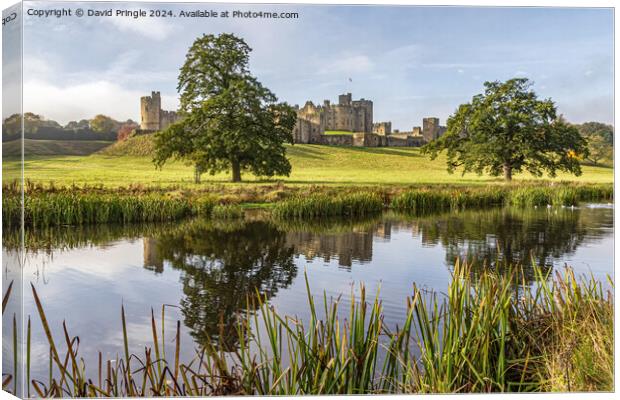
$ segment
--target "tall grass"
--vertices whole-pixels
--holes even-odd
[[[211,217],[215,219],[240,219],[244,217],[244,212],[243,208],[237,205],[216,205],[212,210]]]
[[[203,190],[186,190],[175,188],[146,187],[138,185],[112,189],[101,186],[82,186],[56,187],[52,184],[46,186],[27,181],[24,186],[24,215],[26,225],[42,226],[118,222],[159,222],[177,219],[192,215],[212,216],[215,205],[232,205],[227,209],[218,209],[215,214],[231,217],[232,206],[247,203],[273,204],[273,214],[279,218],[311,218],[337,216],[362,217],[376,214],[387,206],[399,211],[414,213],[425,213],[509,205],[519,207],[550,206],[575,206],[584,201],[613,201],[613,186],[601,184],[542,183],[536,186],[528,183],[509,185],[491,185],[487,187],[479,187],[448,185],[429,185],[412,188],[394,187],[337,187],[309,186],[305,187],[257,186],[228,188],[208,187]],[[21,220],[21,196],[20,187],[15,181],[3,185],[3,226],[10,228],[18,227]]]
[[[176,220],[193,215],[209,215],[216,202],[209,198],[203,198],[193,199],[185,197],[162,196],[157,194],[127,195],[68,193],[50,193],[33,194],[24,196],[24,222],[27,226],[38,227],[46,227],[56,225],[72,225],[114,223],[149,222],[159,222]],[[19,197],[11,196],[2,196],[3,225],[8,228],[14,228],[19,226],[21,218],[21,201]]]
[[[498,206],[503,204],[507,189],[495,187],[490,189],[443,189],[439,190],[425,189],[417,189],[405,192],[392,199],[391,207],[400,211],[410,211],[418,213],[425,213],[441,211]]]
[[[435,189],[425,188],[409,190],[393,197],[390,206],[396,210],[423,214],[431,212],[510,205],[519,207],[550,206],[575,206],[584,201],[613,201],[613,185],[594,185],[580,184],[576,185],[554,184],[536,186],[527,185],[503,186],[493,186],[486,188],[443,188]]]
[[[321,305],[311,294],[307,277],[309,320],[301,321],[295,317],[281,315],[258,295],[257,311],[240,320],[237,326],[241,347],[233,353],[226,353],[208,344],[188,364],[180,361],[180,321],[172,332],[175,354],[165,354],[163,350],[169,335],[164,328],[165,310],[162,306],[160,325],[151,311],[152,347],[145,347],[143,355],[130,354],[125,309],[121,309],[123,356],[114,362],[104,362],[100,352],[97,376],[88,376],[78,352],[78,343],[85,341],[70,336],[64,323],[59,335],[53,336],[42,303],[33,285],[32,292],[40,321],[50,346],[50,371],[47,379],[30,379],[27,388],[42,397],[149,396],[264,395],[481,392],[570,390],[609,391],[613,389],[613,297],[592,277],[576,278],[570,269],[552,276],[535,266],[535,284],[527,286],[523,270],[518,267],[505,268],[503,273],[487,270],[477,274],[469,265],[457,262],[446,294],[428,293],[416,287],[406,302],[404,324],[396,328],[385,325],[379,293],[369,300],[362,285],[357,299],[352,292],[349,311],[343,317],[339,299],[330,302],[324,293]],[[67,348],[65,355],[59,353],[58,336]],[[11,375],[4,378],[4,389],[10,391]]]
[[[359,193],[350,193],[332,196],[324,194],[315,194],[303,197],[301,196],[293,198],[277,203],[273,209],[273,214],[278,218],[309,218],[338,216],[361,217],[375,214],[381,212],[384,207],[384,202],[382,197],[376,193],[368,192],[363,192]]]
[[[511,190],[506,201],[507,204],[517,206],[544,206],[548,205],[557,206],[576,206],[582,201],[611,201],[613,198],[613,186],[609,185],[556,185],[554,186],[544,186],[538,187],[516,188]]]

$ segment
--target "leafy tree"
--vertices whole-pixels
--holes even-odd
[[[70,130],[89,129],[90,127],[90,123],[87,119],[83,119],[79,121],[70,121],[65,127],[65,129]]]
[[[602,137],[608,145],[613,145],[613,139],[614,129],[612,125],[610,125],[598,122],[587,122],[576,126],[582,136],[586,138],[597,135]]]
[[[231,34],[205,35],[195,40],[188,52],[179,76],[177,90],[181,93],[179,113],[182,119],[155,135],[156,154],[153,162],[160,168],[170,158],[187,160],[195,166],[197,182],[202,172],[213,174],[232,169],[232,182],[240,182],[242,171],[249,171],[258,176],[290,175],[291,166],[285,155],[284,143],[293,141],[292,132],[296,119],[295,110],[285,103],[278,103],[275,95],[250,74],[248,67],[250,48],[245,41]]]
[[[4,119],[2,126],[2,132],[3,140],[12,140],[18,138],[21,133],[21,123],[22,121],[21,114],[17,113],[18,114],[13,114],[8,117]]]
[[[110,117],[102,114],[97,114],[90,122],[90,126],[93,131],[101,133],[114,132],[118,129],[119,123]]]
[[[586,139],[588,144],[589,154],[587,160],[591,161],[594,165],[598,165],[601,160],[609,159],[613,159],[613,148],[608,142],[603,135],[597,134],[590,135]]]
[[[587,155],[588,150],[584,139],[575,127],[566,123],[562,117],[557,115],[555,104],[549,99],[539,100],[531,87],[531,82],[525,78],[517,78],[502,82],[485,82],[485,92],[472,97],[472,102],[460,105],[455,113],[448,118],[446,134],[424,146],[423,152],[430,154],[432,159],[436,158],[440,152],[446,150],[448,171],[452,173],[457,168],[462,167],[462,174],[473,172],[480,174],[486,172],[494,176],[503,175],[506,181],[511,181],[514,172],[528,171],[536,176],[541,176],[545,172],[554,177],[559,170],[581,175],[579,159]]]

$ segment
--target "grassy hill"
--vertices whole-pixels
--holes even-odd
[[[450,175],[446,171],[445,158],[440,157],[432,162],[416,148],[369,148],[310,145],[287,146],[287,152],[292,165],[291,177],[275,177],[266,183],[281,181],[290,185],[320,184],[335,185],[407,185],[419,183],[442,183],[483,184],[491,182],[501,182],[501,178],[468,174],[463,177],[458,173]],[[43,155],[28,157],[25,163],[26,178],[45,183],[52,181],[58,184],[82,184],[114,186],[125,186],[131,184],[195,187],[192,167],[182,162],[168,162],[162,170],[156,170],[152,162],[152,136],[139,136],[122,143],[116,143],[94,154],[86,156],[47,156]],[[579,177],[562,173],[555,179],[584,182],[613,182],[613,168],[583,166],[583,175]],[[19,171],[19,160],[3,160],[4,179],[9,179]],[[203,183],[226,183],[230,178],[230,173],[221,173],[213,176],[203,175]],[[266,181],[248,174],[243,174],[243,181],[261,184]],[[529,174],[516,175],[515,179],[533,179]]]
[[[133,137],[121,142],[116,142],[109,146],[99,151],[100,154],[108,156],[151,156],[154,152],[153,135],[141,135]]]
[[[89,141],[85,140],[81,141],[57,140],[40,140],[24,139],[24,152],[26,156],[68,155],[90,155],[108,146],[113,142],[105,141]],[[15,140],[2,143],[2,152],[3,156],[13,157],[14,156],[19,157],[21,153],[21,144],[19,140]]]

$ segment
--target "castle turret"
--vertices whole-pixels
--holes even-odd
[[[141,97],[141,130],[151,130],[155,131],[160,129],[160,123],[161,101],[160,92],[154,92],[154,90],[150,96],[145,96]]]

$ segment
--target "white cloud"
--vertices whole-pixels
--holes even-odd
[[[593,73],[593,71],[591,70],[586,70],[584,73],[584,74],[586,77],[590,77]]]
[[[135,90],[128,90],[113,82],[102,80],[60,87],[48,82],[37,80],[31,80],[24,83],[24,110],[44,115],[46,118],[55,120],[61,124],[65,124],[70,121],[85,118],[91,118],[97,114],[106,114],[118,120],[133,119],[138,121],[140,114],[140,97],[149,94]],[[178,109],[178,103],[176,96],[170,96],[162,95],[162,109]]]
[[[105,18],[104,21],[107,21],[118,28],[120,30],[124,32],[133,32],[154,40],[164,40],[173,32],[173,25],[166,22],[164,18],[143,18],[121,17],[115,17],[113,18]],[[134,11],[138,9],[128,9]]]
[[[347,56],[337,60],[332,63],[321,68],[319,71],[322,74],[347,73],[365,73],[371,71],[374,67],[374,65],[370,58],[365,55],[354,55],[350,56]]]

